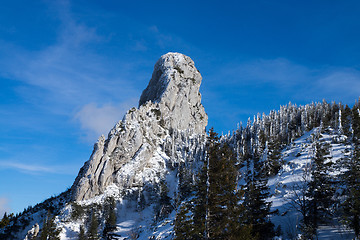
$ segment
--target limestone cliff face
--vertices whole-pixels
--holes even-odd
[[[205,128],[207,124],[207,116],[201,102],[201,97],[199,90],[202,78],[191,59],[183,54],[175,53],[169,53],[162,56],[155,65],[153,74],[148,86],[141,95],[138,108],[130,109],[123,118],[110,132],[106,140],[104,136],[100,137],[90,158],[81,169],[71,189],[73,200],[79,201],[89,199],[103,193],[109,185],[114,184],[121,189],[125,189],[135,186],[142,186],[149,182],[156,182],[157,176],[164,176],[167,172],[166,165],[185,160],[184,154],[179,154],[179,146],[185,147],[192,150],[186,153],[187,158],[195,157],[204,142],[205,134]],[[184,138],[191,138],[193,141],[187,141],[189,146],[184,146]]]

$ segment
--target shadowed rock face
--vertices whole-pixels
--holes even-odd
[[[174,154],[174,147],[181,144],[182,139],[176,139],[180,132],[184,135],[203,142],[208,118],[202,105],[199,90],[202,78],[193,61],[188,57],[179,53],[169,53],[162,56],[155,65],[153,74],[148,86],[141,95],[138,109],[134,108],[129,110],[124,117],[110,132],[106,140],[104,136],[100,137],[90,158],[81,169],[71,189],[73,200],[81,201],[91,198],[104,192],[108,186],[114,184],[121,189],[125,189],[136,186],[140,187],[148,183],[155,183],[158,176],[165,176],[167,171],[165,165],[182,160]]]

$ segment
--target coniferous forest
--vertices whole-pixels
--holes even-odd
[[[360,106],[358,101],[352,107],[338,103],[323,102],[301,106],[290,104],[281,107],[279,111],[272,111],[268,114],[258,115],[248,121],[246,125],[239,124],[238,128],[231,135],[219,136],[212,127],[209,131],[200,162],[186,161],[171,167],[176,171],[177,189],[174,196],[169,194],[169,186],[167,180],[161,180],[151,198],[151,202],[141,191],[134,194],[137,203],[136,211],[140,213],[147,207],[154,203],[154,225],[170,217],[172,212],[176,212],[173,222],[172,239],[216,239],[263,240],[276,238],[283,239],[318,239],[320,230],[327,226],[336,224],[346,227],[356,239],[360,237]],[[117,239],[117,200],[109,197],[103,205],[80,206],[75,202],[71,202],[71,221],[83,220],[78,235],[78,239]],[[54,223],[55,215],[60,214],[59,210],[67,201],[69,190],[56,197],[51,198],[40,204],[25,209],[23,213],[13,214],[5,214],[0,222],[1,237],[11,236],[15,232],[23,230],[30,220],[28,216],[44,208],[47,212],[42,224],[37,225],[38,239],[59,239],[60,230]],[[278,220],[289,221],[288,210],[274,207],[274,197],[281,189],[270,190],[270,182],[280,176],[295,163],[285,162],[285,150],[295,146],[295,142],[308,133],[309,142],[300,142],[302,149],[311,149],[307,155],[299,149],[294,154],[294,159],[306,156],[309,164],[301,168],[301,174],[296,173],[300,178],[290,186],[281,185],[289,194],[281,201],[287,201],[292,210],[296,213],[296,223],[290,223],[292,230]],[[334,155],[334,145],[341,149],[341,157]],[[131,232],[132,239],[137,239],[140,232]],[[53,203],[56,198],[60,203],[57,208]]]
[[[280,173],[284,163],[281,152],[295,140],[306,133],[316,129],[311,136],[313,149],[311,156],[311,163],[303,172],[301,181],[293,187],[293,195],[291,199],[291,204],[300,216],[297,228],[299,234],[291,237],[298,239],[317,239],[318,230],[320,226],[331,225],[333,219],[337,219],[349,229],[353,230],[355,237],[360,238],[360,117],[359,102],[355,103],[352,108],[340,103],[328,103],[324,101],[320,103],[314,103],[304,106],[297,106],[290,103],[286,106],[282,106],[279,111],[271,111],[269,115],[255,116],[252,121],[250,118],[245,126],[240,125],[232,135],[220,137],[210,128],[206,148],[206,155],[203,160],[203,164],[196,176],[186,173],[183,167],[179,173],[180,177],[180,191],[181,199],[175,221],[175,239],[272,239],[276,236],[286,238],[280,226],[275,226],[270,219],[279,212],[271,211],[271,196],[268,185],[268,180]],[[321,140],[322,134],[330,133],[334,136],[346,136],[335,140],[351,146],[340,160],[334,162],[331,158],[329,143]]]

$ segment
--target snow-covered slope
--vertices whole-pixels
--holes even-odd
[[[168,195],[175,200],[177,189],[177,167],[180,163],[195,164],[203,154],[205,139],[205,127],[207,123],[207,116],[201,103],[201,96],[199,92],[201,77],[192,60],[187,56],[176,53],[168,53],[160,58],[155,66],[152,78],[141,96],[138,109],[132,108],[124,117],[110,132],[107,141],[104,137],[100,138],[89,161],[84,165],[72,187],[72,198],[77,201],[80,205],[89,206],[96,204],[103,205],[107,198],[114,197],[117,203],[118,230],[114,234],[120,238],[135,235],[142,236],[146,239],[154,233],[163,236],[167,235],[161,230],[167,225],[171,229],[171,225],[162,223],[161,227],[155,230],[152,226],[154,222],[154,211],[158,206],[158,195],[160,182],[164,180],[169,190]],[[75,225],[72,221],[62,223],[63,231],[62,239],[67,239],[77,235],[80,224],[84,224],[84,219],[80,219]],[[70,217],[72,208],[65,209],[63,219]],[[174,216],[174,211],[169,216]]]
[[[106,226],[110,210],[116,213],[116,228],[111,231],[112,239],[174,239],[174,224],[177,208],[185,198],[180,191],[181,176],[185,174],[190,182],[194,184],[196,175],[205,157],[207,115],[202,105],[199,90],[202,78],[191,59],[183,54],[169,53],[161,57],[154,67],[154,71],[148,86],[141,95],[138,108],[132,108],[126,114],[110,131],[107,138],[101,136],[95,146],[90,158],[81,169],[72,187],[59,196],[51,198],[29,209],[16,218],[5,233],[5,239],[28,239],[42,232],[44,220],[50,214],[55,216],[55,223],[61,231],[60,235],[61,239],[78,239],[81,226],[90,229],[92,215],[98,219],[98,231],[101,235]],[[328,143],[330,151],[328,158],[336,164],[348,154],[352,147],[344,135],[330,128],[320,135],[320,127],[316,127],[315,119],[320,119],[330,108],[327,104],[314,105],[302,107],[289,106],[290,111],[283,106],[279,114],[272,112],[261,120],[257,116],[252,126],[250,120],[247,127],[233,134],[220,138],[225,142],[229,142],[239,156],[247,149],[260,148],[261,134],[268,136],[265,144],[277,135],[284,140],[282,144],[289,142],[281,152],[282,160],[280,172],[269,179],[268,184],[270,188],[273,215],[271,219],[274,224],[281,227],[283,239],[293,239],[300,233],[298,228],[301,216],[296,207],[296,202],[311,177],[310,172],[316,142]],[[319,239],[351,239],[352,235],[335,218],[332,223],[318,229]],[[339,166],[334,168],[329,172],[336,177],[344,170]],[[342,112],[334,108],[334,120],[339,121]],[[239,185],[243,184],[245,178],[239,178]],[[313,130],[304,133],[305,129]]]
[[[167,209],[158,209],[165,206],[159,204],[160,196],[166,185],[167,195],[172,199],[176,199],[178,183],[177,175],[179,166],[185,164],[190,168],[195,170],[199,160],[203,158],[206,134],[207,116],[201,102],[201,95],[199,91],[202,78],[193,61],[188,57],[179,53],[169,53],[162,56],[155,65],[153,74],[148,86],[141,95],[138,108],[133,108],[128,111],[122,120],[118,122],[110,132],[107,138],[101,136],[96,144],[90,158],[81,169],[71,188],[66,192],[62,207],[56,201],[51,212],[57,216],[55,221],[61,229],[61,239],[77,239],[80,229],[80,225],[88,224],[90,214],[96,213],[100,220],[99,230],[104,228],[105,220],[103,208],[110,198],[115,199],[118,224],[114,235],[120,239],[135,234],[147,238],[152,234],[164,236],[169,235],[173,226],[165,218],[174,216],[174,203],[167,204]],[[28,223],[23,230],[16,234],[16,238],[23,239],[28,229],[31,236],[35,230],[29,230],[33,225],[38,224],[42,230],[43,220],[46,216],[46,210],[39,207],[39,210],[31,209],[30,213],[21,218],[28,219]],[[155,217],[160,226],[153,226]],[[164,229],[168,229],[169,234],[165,234]]]
[[[333,161],[334,167],[329,171],[335,178],[339,176],[340,172],[344,169],[337,165],[343,157],[349,154],[351,146],[346,140],[347,137],[338,133],[332,129],[328,129],[325,133],[320,133],[320,128],[316,128],[311,131],[306,133],[288,146],[282,152],[282,156],[284,163],[280,171],[277,176],[270,178],[268,184],[273,197],[267,200],[272,201],[272,211],[278,211],[278,214],[272,215],[272,220],[275,225],[280,225],[285,238],[293,239],[300,233],[299,226],[302,217],[298,209],[298,202],[307,188],[307,184],[311,178],[310,170],[314,154],[316,141],[324,144],[328,143],[330,147],[330,153],[327,161]],[[318,233],[318,239],[352,239],[353,233],[335,219],[332,224],[325,226],[320,226]]]

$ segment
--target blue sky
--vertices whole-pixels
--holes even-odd
[[[0,215],[5,211],[17,212],[59,193],[70,187],[83,163],[89,158],[93,145],[101,134],[106,134],[131,106],[136,106],[141,93],[150,79],[155,62],[161,55],[171,51],[184,53],[192,58],[203,77],[201,89],[205,109],[209,116],[209,126],[214,126],[216,131],[225,133],[259,112],[268,112],[288,103],[306,104],[324,99],[353,104],[360,94],[360,1],[160,1],[25,1],[15,0],[3,2],[0,11]]]

